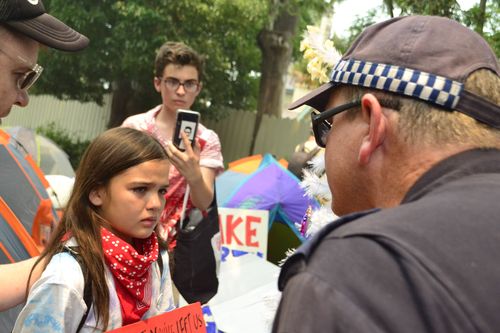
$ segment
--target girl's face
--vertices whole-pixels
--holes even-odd
[[[133,238],[143,239],[149,237],[155,228],[165,203],[164,196],[168,187],[170,163],[166,160],[151,160],[134,166],[111,178],[107,186],[100,187],[90,193],[89,198],[92,203],[99,208],[98,212],[111,226],[111,232],[131,244]]]

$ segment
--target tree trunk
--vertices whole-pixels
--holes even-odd
[[[477,28],[477,32],[482,35],[483,35],[485,22],[486,20],[486,0],[481,0],[479,6],[479,11]]]
[[[258,103],[257,108],[257,113],[250,150],[250,155],[254,154],[256,138],[259,130],[263,114],[281,116],[282,110],[282,100],[285,76],[290,62],[293,48],[292,40],[295,33],[298,22],[298,18],[297,14],[291,14],[286,7],[288,3],[286,0],[283,4],[275,4],[275,6],[280,6],[281,9],[273,22],[271,22],[271,28],[265,28],[258,34],[258,45],[262,53],[261,74]]]
[[[393,0],[384,0],[383,3],[387,11],[388,15],[392,18],[394,18],[394,5]]]
[[[121,125],[124,119],[131,115],[137,114],[145,111],[145,109],[140,106],[138,99],[137,92],[133,89],[130,81],[125,79],[113,82],[113,93],[111,105],[111,112],[109,121],[107,127],[110,128],[116,127]]]

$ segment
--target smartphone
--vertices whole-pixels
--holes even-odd
[[[176,124],[174,134],[172,141],[175,146],[181,151],[185,151],[185,147],[181,135],[182,132],[186,133],[190,141],[192,146],[194,146],[195,138],[200,117],[200,113],[196,111],[180,109],[177,109]]]

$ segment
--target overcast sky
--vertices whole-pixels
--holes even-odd
[[[337,35],[345,37],[347,30],[351,25],[357,15],[362,16],[371,9],[381,6],[383,0],[346,0],[340,4],[335,5],[335,9],[333,29]],[[457,0],[463,10],[467,10],[475,4],[479,2],[479,0]],[[424,1],[433,1],[431,0],[421,0]]]

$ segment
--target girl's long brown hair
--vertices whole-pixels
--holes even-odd
[[[63,251],[64,246],[63,237],[68,233],[75,238],[79,246],[78,251],[88,274],[84,280],[92,282],[92,296],[97,323],[102,320],[105,332],[107,328],[109,317],[109,292],[105,277],[105,263],[101,243],[100,228],[107,223],[97,214],[97,208],[89,200],[90,192],[100,186],[107,186],[111,178],[123,172],[129,168],[150,160],[167,160],[168,156],[160,143],[149,134],[130,128],[114,128],[104,132],[89,145],[84,154],[76,173],[74,186],[64,214],[53,234],[52,239],[40,256],[34,266],[38,265],[45,257],[45,267],[54,255]],[[166,249],[166,243],[160,242],[160,247]]]

